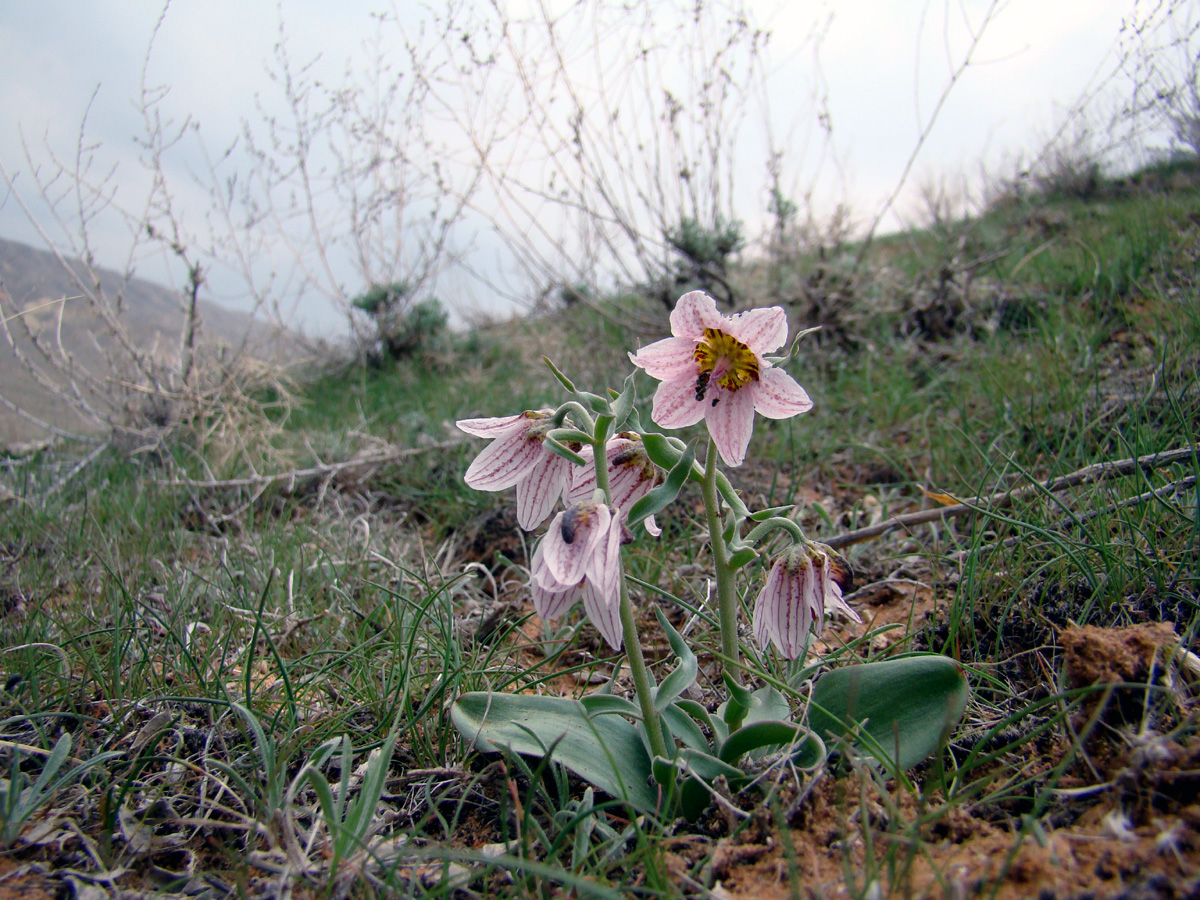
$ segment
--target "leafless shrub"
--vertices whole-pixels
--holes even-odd
[[[400,62],[393,60],[388,41],[394,20],[380,14],[358,60],[349,63],[341,83],[331,85],[313,73],[318,60],[296,61],[290,53],[287,29],[282,21],[269,72],[279,90],[282,112],[260,101],[258,119],[244,122],[241,143],[210,163],[211,252],[235,269],[253,296],[286,321],[298,310],[324,304],[339,312],[362,346],[377,339],[372,318],[353,301],[376,285],[404,284],[404,305],[432,298],[438,278],[459,257],[451,239],[480,180],[473,170],[448,172],[432,136],[430,84],[415,74],[433,65],[432,52],[410,44]]]
[[[1126,112],[1133,117],[1147,117],[1151,126],[1166,129],[1177,143],[1200,157],[1200,13],[1195,4],[1184,0],[1153,0],[1137,3],[1123,30],[1122,67],[1134,86]]]
[[[121,197],[136,193],[135,183],[140,182],[144,191],[131,202],[119,202],[116,167],[103,168],[100,145],[89,139],[86,115],[80,127],[73,159],[63,159],[46,143],[47,166],[37,166],[31,146],[25,143],[29,187],[0,165],[0,176],[69,281],[74,295],[57,304],[51,323],[30,314],[36,310],[18,306],[8,292],[0,292],[0,332],[27,379],[76,412],[78,430],[64,429],[40,418],[31,408],[0,387],[0,405],[51,433],[91,441],[96,432],[120,428],[152,440],[173,425],[196,416],[198,363],[206,348],[201,345],[200,292],[207,275],[188,239],[170,186],[167,159],[194,129],[192,121],[173,122],[161,111],[166,89],[148,85],[144,67],[140,103],[144,131],[135,138],[141,168],[135,179],[123,179]],[[159,335],[176,330],[173,347],[133,329],[129,299],[142,290],[136,277],[139,264],[154,253],[172,258],[183,275],[174,312],[160,310]],[[115,277],[99,266],[92,233],[100,219],[125,226],[130,236],[126,260]],[[29,204],[36,200],[48,212],[55,234]]]
[[[428,35],[441,41],[442,56],[422,74],[434,95],[444,99],[440,116],[463,134],[486,181],[475,204],[534,285],[571,285],[570,300],[587,300],[594,291],[635,288],[675,299],[684,287],[701,285],[733,304],[739,296],[727,264],[738,251],[746,223],[763,219],[763,204],[742,186],[750,140],[765,142],[762,175],[779,156],[767,126],[763,86],[767,77],[765,55],[770,36],[743,3],[673,4],[587,0],[559,11],[538,3],[528,15],[514,15],[495,5],[457,6],[436,17]]]
[[[105,161],[109,150],[90,138],[85,115],[72,159],[59,156],[48,140],[36,149],[25,143],[25,173],[0,168],[0,176],[79,297],[58,305],[59,327],[31,328],[32,318],[0,292],[0,332],[28,380],[73,411],[78,427],[64,427],[37,414],[27,401],[0,386],[0,404],[50,433],[82,439],[117,430],[129,446],[147,447],[180,424],[210,422],[230,409],[214,389],[223,385],[244,400],[246,343],[220,352],[204,345],[203,298],[213,273],[219,271],[223,288],[280,324],[302,307],[331,304],[365,347],[376,337],[371,319],[351,301],[372,285],[403,282],[410,287],[405,297],[417,304],[431,299],[437,277],[455,256],[449,239],[474,191],[469,177],[452,185],[441,177],[424,128],[428,84],[397,68],[386,54],[382,34],[390,20],[379,17],[374,36],[338,85],[316,79],[310,63],[294,62],[282,23],[270,73],[282,96],[281,114],[262,103],[257,121],[245,121],[240,139],[216,154],[204,142],[197,121],[172,119],[167,105],[168,89],[149,80],[154,38],[143,62],[136,172]],[[145,341],[131,325],[145,310],[130,310],[130,292],[148,260],[166,258],[177,283],[172,340]],[[129,235],[125,260],[115,281],[100,268],[94,234],[115,224]],[[79,323],[86,347],[63,339],[63,319]],[[207,210],[186,205],[198,189],[209,198]],[[157,22],[155,36],[169,11],[168,3]]]

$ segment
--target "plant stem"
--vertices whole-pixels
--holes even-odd
[[[728,549],[725,542],[720,517],[720,499],[717,486],[717,450],[714,442],[710,442],[707,450],[702,487],[717,585],[718,608],[725,675],[737,685],[742,685],[738,631],[738,604],[733,572],[728,563]],[[741,717],[734,716],[738,721],[730,723],[730,731],[736,730]],[[730,707],[735,705],[731,696]]]
[[[667,759],[672,759],[674,754],[668,752],[657,712],[654,707],[650,675],[645,663],[640,644],[640,639],[626,582],[622,574],[620,582],[620,615],[628,661],[635,686],[635,690],[653,755]]]
[[[673,758],[673,754],[668,752],[651,691],[652,683],[641,649],[640,640],[626,581],[622,570],[620,586],[619,612],[627,657],[643,719],[653,755],[667,759]],[[607,468],[607,458],[604,443],[593,444],[593,460],[597,487],[602,490],[607,502],[612,503]],[[614,522],[614,527],[622,527]]]

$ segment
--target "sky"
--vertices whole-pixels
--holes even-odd
[[[768,96],[773,130],[788,148],[791,183],[798,189],[817,184],[821,214],[844,201],[860,225],[873,219],[896,187],[923,131],[929,130],[907,184],[883,227],[897,227],[917,216],[919,184],[979,173],[981,163],[997,171],[1042,144],[1068,108],[1111,67],[1122,23],[1134,0],[1009,0],[999,4],[969,0],[853,0],[781,3],[756,0],[750,6],[770,31]],[[174,0],[166,11],[157,0],[116,0],[101,4],[67,0],[6,0],[0,10],[0,164],[26,202],[33,203],[32,174],[52,171],[51,153],[70,165],[84,114],[96,175],[113,167],[118,197],[134,206],[149,188],[136,162],[142,121],[137,104],[148,44],[162,18],[146,71],[146,83],[170,88],[159,108],[171,123],[196,122],[211,159],[238,136],[241,120],[256,117],[256,101],[273,111],[267,65],[284,20],[295,60],[317,58],[313,76],[335,82],[372,32],[372,0],[278,0]],[[45,237],[61,242],[64,231],[35,203],[27,214],[11,193],[0,195],[0,236],[42,246]],[[129,242],[129,225],[98,217],[91,240],[101,263],[120,267]],[[438,291],[465,295],[476,308],[489,308],[488,290],[475,277],[444,275]],[[502,264],[503,246],[482,230],[470,243],[475,273]],[[207,201],[203,191],[183,178],[172,188],[179,208],[199,218]],[[832,138],[823,155],[811,98],[823,96]],[[389,7],[413,28],[423,12],[412,3]],[[213,278],[214,293],[236,302],[237,283]],[[963,67],[930,128],[931,116],[970,49],[970,65]],[[322,314],[307,311],[306,326],[322,327]],[[194,153],[178,165],[198,167]],[[983,35],[971,51],[972,34]]]

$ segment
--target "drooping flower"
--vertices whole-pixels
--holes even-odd
[[[465,475],[466,484],[478,490],[498,491],[516,487],[518,524],[526,531],[534,530],[550,513],[569,485],[572,465],[569,461],[553,453],[545,444],[546,435],[554,427],[550,412],[546,410],[524,412],[515,416],[459,420],[456,424],[459,429],[474,436],[488,438],[493,440],[472,462]]]
[[[781,347],[787,340],[787,316],[781,307],[754,309],[731,316],[719,314],[714,300],[702,291],[694,291],[681,296],[670,316],[672,337],[657,341],[630,355],[632,362],[662,382],[654,394],[652,419],[664,428],[683,428],[703,420],[726,465],[735,466],[742,464],[752,431],[755,411],[773,420],[788,418],[812,409],[812,402],[802,387],[783,369],[771,366],[763,357]]]
[[[774,560],[764,587],[758,596],[753,617],[753,630],[757,640],[764,650],[773,642],[784,658],[793,659],[802,654],[810,631],[820,634],[826,612],[840,612],[859,623],[861,618],[843,599],[843,588],[850,587],[850,570],[845,560],[828,546],[815,543],[796,543]]]
[[[604,504],[587,501],[573,504],[556,515],[535,551],[531,564],[531,592],[535,609],[543,619],[558,619],[576,602],[582,598],[585,613],[611,647],[619,650],[624,642],[619,612],[621,569],[619,552],[622,530],[617,511]]]
[[[608,440],[605,449],[609,480],[609,487],[612,503],[619,510],[622,520],[627,518],[632,506],[665,480],[664,474],[649,458],[638,435],[630,432],[623,432]],[[579,451],[586,461],[586,465],[573,467],[570,486],[564,500],[568,504],[591,499],[596,487],[596,472],[592,462],[593,452],[591,447],[585,446]],[[662,533],[652,516],[644,520],[646,530],[655,537]]]

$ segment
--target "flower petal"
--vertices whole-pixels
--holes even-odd
[[[562,617],[581,597],[582,591],[580,585],[574,585],[556,591],[548,590],[534,581],[530,584],[531,598],[536,612],[544,620],[554,620]]]
[[[728,320],[724,330],[730,335],[743,343],[759,356],[774,351],[783,345],[787,339],[788,324],[785,311],[780,307],[771,307],[748,310],[733,316]]]
[[[699,371],[694,356],[698,340],[685,337],[670,337],[650,344],[629,355],[633,364],[644,369],[650,376],[660,380],[673,380],[687,378],[694,380]]]
[[[752,626],[755,638],[765,652],[773,642],[778,646],[778,625],[780,617],[780,608],[786,601],[783,596],[783,566],[777,561],[769,570],[765,585],[758,595],[753,613]]]
[[[598,544],[607,537],[609,527],[612,523],[612,517],[607,505],[592,503],[578,503],[554,517],[542,543],[546,568],[560,584],[575,584],[583,579]]]
[[[583,586],[583,604],[586,615],[613,650],[620,650],[623,644],[623,632],[620,621],[619,600],[612,602],[601,594],[592,582],[588,581]]]
[[[708,405],[707,401],[697,401],[695,397],[695,385],[689,381],[664,381],[659,385],[654,396],[652,414],[653,421],[665,428],[681,428],[695,424],[704,418]]]
[[[759,381],[755,387],[754,406],[757,412],[771,419],[785,419],[808,411],[813,408],[813,403],[806,391],[783,369],[772,367],[766,369],[761,373]]]
[[[714,299],[702,291],[692,291],[680,297],[670,315],[671,332],[675,337],[688,338],[698,341],[703,338],[705,328],[722,328],[726,320],[718,311]]]
[[[517,424],[530,421],[526,416],[519,414],[518,415],[502,417],[465,419],[456,422],[456,426],[465,433],[478,437],[491,438],[499,437],[513,430]]]
[[[569,479],[572,463],[550,452],[543,447],[544,458],[538,461],[516,486],[517,518],[519,526],[527,531],[532,531],[546,519],[563,493]]]
[[[743,462],[753,429],[754,413],[754,392],[752,385],[731,392],[720,388],[705,412],[707,428],[725,463],[730,466],[739,466]]]
[[[495,491],[504,490],[515,485],[537,464],[545,451],[540,440],[530,438],[527,430],[522,429],[495,440],[480,453],[470,465],[465,475],[466,484],[478,490]]]
[[[823,609],[815,624],[818,635],[823,627],[824,613],[844,615],[857,623],[861,623],[862,619],[856,611],[850,607],[843,597],[842,589],[833,578],[832,567],[832,560],[825,555],[820,571],[823,588]]]
[[[587,580],[596,586],[598,593],[606,598],[619,596],[621,575],[620,552],[621,528],[620,523],[614,519],[610,523],[604,539],[598,543],[586,570]]]
[[[585,461],[584,465],[572,466],[569,486],[564,496],[564,503],[569,506],[579,502],[591,500],[596,487],[596,474],[593,462],[593,447],[584,445],[578,452]]]

